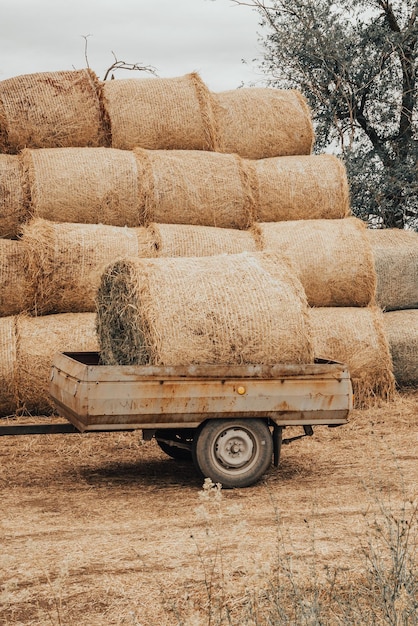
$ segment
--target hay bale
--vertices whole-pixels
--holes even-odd
[[[373,301],[376,285],[376,279],[370,246],[367,238],[365,224],[360,220],[351,217],[340,220],[304,220],[273,223],[260,223],[254,226],[255,235],[258,239],[259,250],[271,250],[287,258],[292,262],[295,271],[305,290],[310,305],[320,307],[349,306],[366,306]]]
[[[66,313],[68,314],[53,315],[38,317],[16,316],[17,358],[15,382],[18,396],[19,412],[42,413],[50,414],[53,408],[48,389],[51,364],[55,353],[63,351],[94,351],[98,349],[97,339],[95,329],[95,313]]]
[[[246,251],[251,252],[256,252],[256,243],[251,231],[203,226],[168,224],[151,224],[148,229],[158,257],[192,257],[211,256],[223,254],[238,254]]]
[[[0,416],[13,415],[16,411],[17,407],[17,403],[15,383],[15,375],[17,358],[16,347],[15,316],[0,318]]]
[[[367,236],[373,253],[377,279],[376,301],[386,311],[399,309],[418,308],[418,232],[395,229],[367,229]]]
[[[349,201],[349,188],[345,168],[339,159],[333,155],[321,154],[270,158],[257,160],[254,164],[257,176],[258,198],[256,220],[262,222],[275,222],[285,220],[318,219],[334,219],[345,218],[350,214]]]
[[[132,152],[106,148],[62,148],[60,149],[26,150],[22,151],[22,161],[30,189],[31,205],[30,211],[33,216],[57,222],[65,222],[103,224],[134,227],[143,224],[144,218],[141,209],[144,203],[142,196],[142,182],[139,178],[137,162]]]
[[[108,81],[102,84],[103,102],[110,121],[112,141],[112,147],[130,150],[137,146],[150,149],[181,149],[214,150],[217,142],[211,103],[212,97],[209,91],[197,73],[191,73],[181,77],[166,78],[124,79]]]
[[[98,93],[99,89],[98,79],[90,69],[83,70],[39,73],[18,76],[0,82],[1,123],[4,129],[0,137],[0,151],[15,154],[25,147],[40,148],[50,148],[72,146],[94,146],[107,145],[103,127],[103,117]]]
[[[377,307],[323,308],[310,309],[310,319],[315,356],[320,357],[330,358],[347,364],[352,378],[355,402],[356,407],[366,407],[371,406],[380,400],[388,400],[393,397],[394,385],[393,368],[387,340],[385,336],[383,324],[383,312]]]
[[[302,288],[286,264],[274,255],[251,253],[205,257],[126,260],[110,266],[103,275],[98,293],[97,324],[102,360],[108,364],[186,365],[191,364],[299,363],[312,362],[313,356],[310,340],[306,299]]]
[[[21,241],[5,239],[0,239],[0,316],[3,317],[14,315],[25,311],[32,307],[34,293],[34,285],[27,274],[28,260],[25,248]]]
[[[18,236],[20,230],[20,226],[26,216],[26,212],[24,204],[24,183],[22,173],[18,156],[0,154],[0,237],[14,238]]]
[[[145,204],[145,212],[148,222],[201,225],[208,226],[246,229],[254,219],[254,179],[246,162],[236,155],[225,155],[194,150],[186,150],[154,151],[138,149],[134,151],[137,158],[140,175],[146,186],[144,190]]]
[[[219,135],[219,152],[234,153],[250,159],[259,159],[278,156],[301,155],[310,154],[313,148],[314,136],[310,110],[302,94],[296,90],[285,90],[265,88],[242,88],[214,94],[215,103],[214,107]]]
[[[132,228],[111,226],[99,224],[82,224],[54,223],[46,220],[36,219],[26,225],[23,232],[22,243],[26,249],[29,262],[28,272],[32,283],[36,286],[35,299],[35,309],[38,314],[76,312],[87,312],[95,310],[95,296],[102,272],[107,265],[121,258],[147,256],[155,254],[150,244],[148,232],[144,227]]]
[[[409,385],[418,385],[418,308],[416,309],[393,311],[384,313],[383,318],[384,328],[392,358],[395,378],[398,386]]]

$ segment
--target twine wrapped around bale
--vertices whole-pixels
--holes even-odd
[[[48,389],[51,364],[55,353],[63,351],[96,351],[98,346],[95,328],[95,313],[66,313],[68,314],[52,315],[37,317],[17,316],[16,321],[17,353],[16,376],[15,384],[18,396],[19,411],[32,413],[49,414],[53,408]]]
[[[0,237],[12,238],[16,238],[20,231],[20,226],[26,216],[26,209],[24,203],[24,190],[25,186],[18,156],[2,154],[0,154]]]
[[[383,314],[379,307],[334,307],[312,308],[309,313],[314,347],[315,356],[333,359],[347,364],[352,380],[356,407],[363,408],[371,406],[380,400],[388,400],[392,398],[394,393],[394,379],[392,362],[383,326]]]
[[[83,70],[39,73],[18,76],[0,82],[0,124],[4,129],[0,136],[0,151],[15,154],[25,147],[40,148],[50,148],[72,146],[93,146],[108,145],[103,122],[104,118],[100,102],[99,93],[100,88],[98,79],[90,69]]]
[[[110,121],[112,141],[112,147],[129,150],[137,146],[150,149],[169,149],[214,150],[217,144],[217,134],[212,107],[212,95],[197,73],[191,73],[181,77],[167,78],[121,79],[105,82],[102,86],[103,102]]]
[[[255,181],[250,166],[242,159],[236,155],[225,155],[194,150],[172,150],[168,151],[158,150],[153,151],[137,149],[135,153],[141,178],[144,182],[145,211],[146,219],[150,222],[199,225],[232,228],[245,229],[253,222],[255,201],[254,194]]]
[[[372,254],[364,222],[353,217],[339,220],[304,220],[273,223],[259,223],[253,226],[260,250],[271,250],[282,256],[286,256],[292,263],[295,271],[304,288],[310,305],[319,307],[350,306],[366,306],[373,302],[376,288],[376,279]]]
[[[15,413],[17,408],[17,402],[15,380],[16,364],[17,360],[16,343],[15,316],[8,317],[0,318],[0,416],[11,415]]]
[[[299,91],[291,89],[287,90],[264,88],[242,88],[214,94],[214,107],[219,135],[219,152],[234,153],[250,159],[260,159],[277,156],[304,155],[311,153],[314,141],[314,134],[310,110],[305,99]]]
[[[238,254],[246,251],[251,252],[256,252],[256,243],[251,231],[203,226],[168,224],[151,224],[148,229],[158,257],[192,257],[211,256],[223,254]]]
[[[108,267],[102,277],[98,293],[97,326],[102,361],[107,364],[146,364],[159,365],[277,363],[307,363],[313,361],[306,299],[301,285],[294,277],[288,266],[275,255],[254,253],[205,257],[125,260]]]
[[[394,373],[396,381],[399,386],[408,385],[412,385],[416,386],[418,383],[418,307],[417,309],[401,310],[384,313],[383,318],[384,328],[392,357]]]
[[[280,157],[265,159],[260,159],[254,162],[257,176],[258,198],[256,220],[262,222],[275,222],[285,220],[320,219],[334,219],[345,218],[350,214],[349,201],[349,188],[345,168],[339,159],[332,155],[309,155]]]
[[[30,191],[30,213],[34,216],[57,222],[64,222],[104,224],[135,227],[143,224],[144,216],[141,208],[144,204],[142,188],[143,182],[139,177],[136,159],[132,152],[107,148],[62,148],[60,149],[26,150],[22,151],[22,161]]]
[[[23,232],[22,243],[26,249],[29,262],[28,272],[32,283],[36,286],[34,307],[38,314],[76,312],[87,312],[95,310],[95,298],[101,275],[107,265],[125,257],[155,256],[155,250],[151,244],[148,232],[145,227],[132,228],[95,224],[82,224],[54,223],[46,220],[36,219],[27,224]]]
[[[5,239],[0,239],[0,316],[3,317],[14,315],[30,309],[33,303],[34,293],[34,285],[27,274],[28,264],[27,251],[21,241]]]
[[[395,229],[368,229],[367,235],[373,254],[377,278],[376,302],[387,311],[406,308],[418,309],[418,232]]]

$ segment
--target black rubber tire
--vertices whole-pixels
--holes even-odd
[[[207,421],[199,430],[193,442],[193,460],[197,468],[205,478],[209,478],[215,483],[221,483],[224,488],[245,487],[251,486],[261,478],[272,462],[273,445],[272,436],[267,423],[260,419],[217,419]]]
[[[184,448],[175,446],[175,442],[192,444],[194,432],[187,429],[183,431],[161,430],[155,436],[157,443],[162,451],[172,458],[179,461],[185,461],[192,462],[192,449],[188,450]],[[159,438],[173,442],[173,446],[165,441],[161,441]]]

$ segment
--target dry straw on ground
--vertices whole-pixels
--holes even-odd
[[[256,244],[251,230],[244,230],[177,224],[151,224],[148,229],[150,234],[150,238],[156,250],[157,256],[162,257],[192,257],[211,256],[223,254],[238,254],[246,251],[251,252],[256,252]]]
[[[175,150],[165,151],[135,150],[141,179],[147,186],[144,190],[146,216],[149,222],[201,225],[219,227],[245,229],[251,224],[254,218],[255,199],[254,194],[255,179],[247,162],[236,155],[226,155],[193,150]]]
[[[24,75],[11,78],[0,82],[0,124],[3,128],[0,138],[0,151],[15,154],[25,147],[40,148],[50,148],[70,146],[94,146],[107,145],[103,125],[103,116],[99,96],[99,81],[90,68],[76,71],[49,72]]]
[[[378,304],[385,310],[390,310],[412,308],[418,308],[418,232],[395,229],[368,229],[367,234],[371,246],[374,259],[377,278],[377,288],[376,299]]]
[[[285,220],[318,219],[332,219],[345,218],[350,214],[349,203],[349,188],[345,169],[341,161],[336,156],[323,154],[324,155],[306,155],[260,159],[254,162],[257,176],[258,199],[256,220],[262,222],[275,222]]]
[[[0,318],[0,416],[11,415],[15,412],[17,405],[17,400],[15,394],[15,379],[16,361],[17,357],[16,352],[15,316]]]
[[[383,312],[377,307],[324,307],[310,309],[310,318],[315,355],[340,361],[347,364],[352,378],[356,406],[365,408],[372,405],[377,401],[393,398],[394,388],[393,366],[383,326]]]
[[[258,223],[253,227],[261,250],[271,250],[281,256],[287,257],[292,263],[296,273],[303,285],[310,305],[319,307],[348,306],[366,306],[374,301],[376,282],[372,253],[366,234],[365,224],[359,220],[351,217],[339,220],[304,220],[273,223]]]
[[[4,317],[20,313],[29,309],[33,303],[34,291],[34,285],[30,279],[27,272],[28,268],[28,259],[26,254],[26,250],[21,241],[5,239],[0,239],[0,317]]]
[[[26,215],[24,204],[24,181],[18,156],[2,154],[0,154],[0,237],[14,238],[18,236],[20,230],[20,226]]]
[[[396,381],[399,385],[418,384],[418,307],[417,309],[401,310],[384,313],[383,318],[385,332],[389,345],[392,357],[395,377]]]
[[[155,254],[145,227],[132,228],[111,226],[100,224],[88,224],[56,223],[36,218],[26,225],[23,232],[22,243],[26,250],[29,261],[28,273],[31,281],[36,288],[34,308],[38,314],[76,312],[87,312],[95,310],[95,298],[101,275],[107,265],[125,257],[149,257]]]
[[[23,150],[22,161],[29,188],[30,213],[34,216],[57,222],[66,222],[104,224],[135,227],[143,224],[144,218],[141,208],[144,203],[142,192],[143,181],[139,177],[136,159],[132,152],[107,148],[61,148],[63,149]]]
[[[287,265],[275,255],[255,253],[195,258],[172,258],[122,261],[109,267],[103,275],[98,293],[97,327],[102,358],[106,364],[138,364],[169,365],[206,364],[230,364],[290,362],[301,363],[312,361],[313,355],[311,346],[306,299],[302,288]]]
[[[314,136],[310,110],[302,94],[296,90],[285,90],[262,88],[242,88],[214,94],[215,100],[215,114],[220,140],[219,151],[226,153],[235,153],[250,159],[259,159],[278,156],[301,155],[310,154],[313,148]]]

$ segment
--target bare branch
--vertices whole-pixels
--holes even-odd
[[[120,69],[131,71],[142,71],[150,73],[156,76],[156,70],[153,66],[147,65],[143,65],[140,63],[131,63],[117,59],[117,57],[112,50],[112,54],[115,60],[113,64],[106,70],[103,80],[106,81],[111,74],[111,78],[114,78],[113,72]]]

